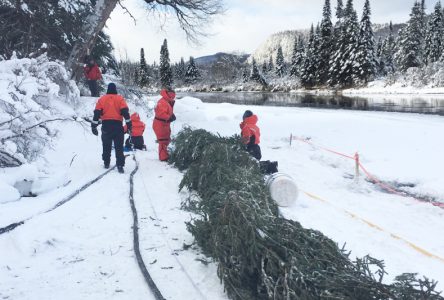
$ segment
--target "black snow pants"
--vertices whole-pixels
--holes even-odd
[[[99,87],[97,81],[98,80],[87,80],[88,86],[90,90],[91,94],[91,97],[99,97]]]
[[[140,150],[145,150],[144,140],[143,136],[134,136],[136,137],[127,138],[125,145],[128,148],[132,148]]]
[[[247,145],[247,150],[252,156],[258,160],[260,160],[262,157],[261,150],[260,146],[256,144],[251,143]]]
[[[112,145],[114,141],[116,160],[116,165],[124,167],[125,163],[125,159],[123,151],[124,137],[124,132],[123,127],[121,121],[113,120],[104,120],[102,124],[102,141],[103,149],[102,158],[106,166],[110,164]]]

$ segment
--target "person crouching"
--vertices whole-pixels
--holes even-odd
[[[153,129],[156,135],[157,140],[158,144],[159,160],[162,161],[166,161],[169,159],[168,146],[171,140],[171,129],[170,124],[176,120],[173,110],[176,95],[174,91],[165,89],[162,89],[160,93],[162,97],[158,102],[155,108],[155,117],[153,121]]]
[[[260,130],[258,126],[257,127],[258,117],[249,110],[246,110],[243,116],[243,122],[240,124],[242,141],[246,145],[246,149],[252,156],[258,160],[262,158],[260,145]]]
[[[145,123],[140,120],[140,117],[138,113],[134,113],[131,115],[132,131],[128,130],[128,126],[126,124],[124,127],[124,132],[129,134],[131,136],[126,139],[125,146],[128,149],[146,150],[146,147],[144,143],[143,133],[144,133],[146,127]]]
[[[92,133],[97,136],[98,132],[97,127],[101,118],[102,122],[102,140],[103,150],[102,157],[105,168],[109,168],[110,164],[112,145],[114,143],[116,159],[116,163],[119,173],[124,173],[125,158],[123,153],[124,135],[124,130],[122,124],[124,118],[128,130],[131,131],[132,127],[128,106],[124,98],[120,95],[118,95],[116,86],[114,83],[110,83],[107,90],[107,94],[99,98],[94,111],[94,115],[92,125]]]

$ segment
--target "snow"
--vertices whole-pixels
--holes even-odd
[[[359,151],[362,162],[369,171],[385,181],[413,184],[409,192],[429,195],[444,202],[444,181],[440,167],[444,165],[444,158],[438,150],[444,148],[444,140],[439,138],[444,130],[443,117],[410,114],[257,106],[251,107],[229,104],[206,104],[195,98],[186,97],[176,101],[175,112],[178,120],[171,127],[176,134],[185,124],[226,135],[239,133],[239,123],[245,110],[250,109],[259,116],[263,160],[279,161],[279,171],[293,177],[299,189],[299,198],[292,206],[280,209],[284,216],[301,222],[303,226],[319,230],[352,252],[352,257],[369,254],[386,262],[386,283],[403,272],[416,272],[439,281],[438,288],[444,290],[444,262],[413,249],[405,240],[438,257],[444,257],[444,241],[441,237],[444,230],[444,210],[412,199],[386,193],[361,178],[357,183],[353,178],[355,162],[298,141],[289,142],[290,134],[309,139],[313,143],[351,155]],[[66,204],[49,213],[43,213],[85,183],[103,173],[100,138],[92,135],[87,126],[72,122],[59,127],[60,132],[52,148],[31,164],[35,171],[18,172],[14,169],[4,169],[7,179],[0,176],[0,190],[3,182],[10,187],[14,178],[29,174],[42,181],[41,192],[36,198],[10,198],[12,202],[0,200],[0,228],[24,219],[29,219],[25,224],[8,233],[0,235],[0,298],[17,299],[154,299],[143,279],[134,256],[132,234],[132,216],[128,200],[129,174],[136,165],[129,156],[123,176],[114,171]],[[140,249],[147,268],[166,299],[227,299],[217,274],[217,267],[194,246],[185,251],[184,245],[191,245],[193,240],[184,223],[192,218],[191,214],[180,209],[181,202],[188,194],[177,190],[182,174],[172,167],[157,160],[157,146],[151,127],[152,117],[149,111],[158,97],[143,98],[144,108],[130,105],[131,111],[137,110],[147,124],[145,139],[148,150],[135,153],[140,167],[134,178],[134,197],[139,216]],[[91,116],[96,98],[82,98],[75,110],[62,103],[56,104],[80,117]]]

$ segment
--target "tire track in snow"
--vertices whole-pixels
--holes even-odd
[[[202,292],[190,275],[186,270],[184,266],[181,262],[176,255],[173,255],[176,262],[179,266],[180,270],[184,273],[186,277],[189,281],[196,292],[199,296],[199,298],[206,300],[207,298]],[[155,218],[159,220],[159,218],[156,210],[153,204],[152,198],[150,196],[144,180],[142,180],[143,187],[145,192],[144,193],[149,201],[149,205],[152,211]],[[175,252],[169,241],[163,228],[161,226],[160,231],[161,235],[164,240],[166,245],[171,252]]]

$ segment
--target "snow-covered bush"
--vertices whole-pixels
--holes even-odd
[[[444,62],[436,62],[420,68],[416,67],[407,69],[407,71],[403,72],[397,72],[394,74],[390,74],[384,78],[385,86],[390,86],[395,85],[404,87],[427,88],[431,88],[444,87]]]
[[[64,101],[73,105],[77,105],[79,98],[79,91],[75,83],[69,79],[69,75],[62,63],[49,60],[45,54],[37,58],[28,58],[18,59],[14,56],[9,60],[0,61],[0,167],[16,166],[24,162],[35,159],[57,133],[48,125],[52,122],[65,119],[56,108],[55,101]]]

